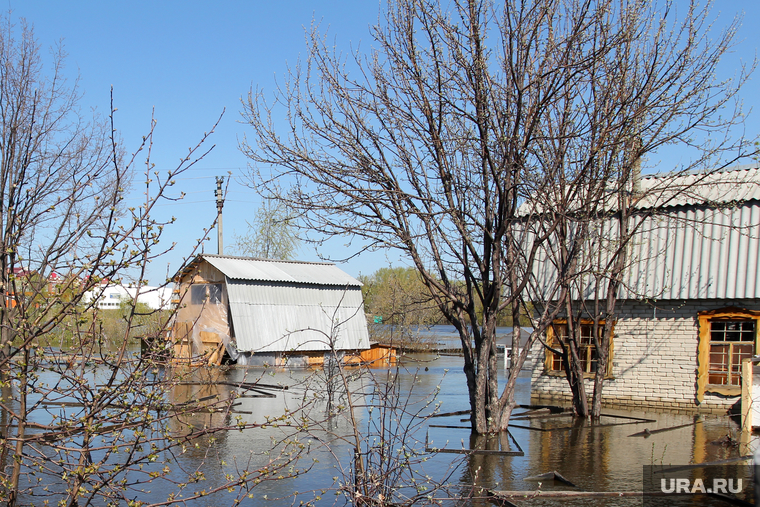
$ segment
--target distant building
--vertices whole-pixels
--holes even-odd
[[[321,364],[326,354],[333,349],[341,353],[363,351],[370,347],[361,291],[361,283],[332,264],[307,262],[282,261],[205,254],[197,256],[188,266],[175,275],[175,303],[178,307],[172,330],[172,339],[175,344],[175,357],[193,360],[203,357],[210,362],[218,364],[226,350],[229,356],[240,364],[298,365]]]
[[[58,285],[65,281],[64,277],[55,272],[50,272],[46,279],[40,275],[36,270],[28,270],[22,267],[17,266],[7,272],[11,281],[6,288],[5,295],[6,305],[12,307],[16,307],[22,299],[28,302],[37,295],[43,297],[48,293],[52,293]],[[38,301],[32,303],[34,307],[39,308],[41,303]]]
[[[760,169],[753,165],[722,172],[703,178],[698,175],[678,176],[653,176],[641,179],[642,190],[660,188],[659,192],[650,192],[637,206],[632,219],[640,226],[631,243],[628,255],[629,263],[618,298],[617,320],[614,325],[607,379],[604,388],[604,403],[614,405],[725,411],[741,398],[741,361],[760,353]],[[532,396],[541,402],[570,399],[570,391],[560,358],[537,342],[531,354],[537,358],[532,377]],[[586,392],[591,395],[597,356],[591,338],[592,326],[589,321],[581,326],[581,362],[586,374]],[[557,347],[567,332],[566,321],[559,317],[547,331],[546,342]],[[688,189],[662,205],[656,205],[658,198],[676,188]],[[554,276],[548,262],[535,272],[538,278]],[[600,234],[614,234],[608,220],[599,224]],[[581,285],[583,297],[590,298],[593,294]]]
[[[150,308],[154,310],[169,310],[171,307],[172,289],[167,287],[159,287],[141,286],[138,293],[138,287],[131,285],[126,286],[113,284],[107,284],[107,282],[102,286],[87,292],[82,300],[86,305],[95,300],[94,306],[99,309],[107,310],[112,309],[118,309],[121,305],[123,301],[133,301],[137,296],[137,302],[145,304]]]

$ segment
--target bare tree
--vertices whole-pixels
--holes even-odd
[[[323,368],[304,378],[299,385],[290,386],[303,390],[303,402],[298,411],[290,413],[291,425],[320,444],[315,446],[332,457],[337,472],[332,487],[323,487],[314,493],[319,497],[331,489],[352,506],[386,506],[441,505],[439,496],[452,497],[450,482],[461,461],[456,460],[436,478],[425,471],[425,462],[436,452],[428,448],[426,435],[427,425],[439,410],[440,385],[428,390],[413,384],[405,385],[404,378],[417,378],[416,372],[399,365],[365,364],[356,353],[336,349],[340,332],[349,319],[362,317],[358,314],[340,317],[341,301],[336,308],[324,309],[332,324],[329,329],[318,330],[319,340],[329,348],[324,355]],[[308,328],[293,331],[293,334],[318,331]],[[308,491],[293,494],[301,497]]]
[[[308,62],[293,69],[271,106],[260,92],[250,92],[244,111],[255,141],[242,147],[255,164],[253,178],[257,187],[301,213],[304,226],[324,237],[356,237],[365,249],[396,248],[411,260],[447,320],[458,329],[462,343],[474,431],[481,433],[506,429],[514,405],[514,384],[530,347],[563,308],[583,240],[574,236],[554,278],[535,276],[533,263],[572,211],[603,200],[609,187],[616,181],[632,140],[641,139],[634,159],[672,142],[697,143],[696,134],[707,131],[724,136],[706,141],[725,147],[729,128],[739,122],[737,114],[720,115],[746,77],[742,70],[734,81],[716,82],[712,69],[731,46],[735,23],[715,40],[707,40],[708,11],[691,3],[678,21],[667,2],[592,0],[490,3],[476,0],[452,2],[450,11],[436,1],[399,0],[388,4],[383,23],[372,31],[374,46],[368,53],[338,54],[314,28],[309,35]],[[496,315],[509,311],[517,324],[528,303],[536,303],[532,335],[524,349],[515,341],[509,378],[502,391],[498,387],[495,336]],[[275,118],[288,118],[283,131],[276,130]],[[704,160],[715,151],[698,154]]]
[[[251,463],[232,470],[212,487],[201,487],[202,473],[176,465],[176,457],[188,445],[209,447],[213,435],[258,426],[231,419],[235,390],[216,395],[211,402],[181,396],[181,386],[197,371],[165,369],[150,356],[138,356],[130,339],[146,310],[133,302],[123,310],[123,336],[112,336],[109,347],[86,294],[101,287],[101,281],[117,282],[129,275],[145,286],[147,264],[166,250],[158,245],[165,226],[174,220],[159,221],[153,215],[155,205],[173,198],[169,192],[177,177],[203,157],[202,140],[171,170],[160,173],[151,166],[152,127],[134,156],[124,157],[118,141],[113,119],[82,116],[76,84],[67,85],[63,72],[63,50],[56,51],[51,73],[47,75],[32,31],[23,24],[18,32],[9,19],[3,19],[0,39],[0,311],[3,353],[0,357],[0,496],[10,505],[53,501],[61,505],[146,503],[145,483],[162,481],[170,485],[170,492],[156,503],[166,506],[219,492],[238,502],[259,482],[299,472],[283,468],[295,458],[284,445],[259,467]],[[124,196],[142,156],[146,166],[143,182],[147,190],[141,206],[126,207]],[[182,418],[199,412],[219,415],[210,425],[197,427],[181,425]],[[156,341],[157,352],[166,352],[166,341]]]

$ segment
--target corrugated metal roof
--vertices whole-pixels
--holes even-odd
[[[222,256],[205,254],[200,257],[207,261],[230,279],[239,280],[261,281],[306,284],[358,287],[362,285],[359,281],[349,275],[333,264],[289,261],[281,261],[229,256]]]
[[[640,186],[643,197],[635,206],[639,209],[644,209],[656,207],[669,207],[710,203],[712,205],[753,200],[760,200],[760,169],[757,164],[749,164],[730,168],[720,171],[702,173],[678,174],[659,174],[642,177]]]
[[[269,284],[256,283],[257,281],[227,279],[227,291],[238,350],[256,352],[329,350],[331,336],[336,349],[343,350],[365,349],[369,347],[369,338],[362,302],[362,296],[359,288],[277,286]]]
[[[732,167],[718,171],[685,173],[655,174],[642,177],[639,183],[639,191],[633,195],[633,208],[640,210],[695,205],[719,205],[760,199],[760,168],[757,163]],[[518,215],[524,217],[538,217],[547,211],[550,203],[539,200],[526,200],[519,208]],[[606,198],[607,202],[603,203],[605,211],[615,211],[618,206],[618,188],[610,188]],[[570,202],[565,212],[587,212],[588,202],[578,198],[577,202]],[[575,204],[580,209],[572,209]]]
[[[728,199],[721,204],[707,206],[701,202],[658,210],[655,214],[633,216],[631,226],[638,228],[629,246],[627,266],[621,291],[617,297],[624,299],[727,299],[760,299],[760,201],[754,200],[730,204]],[[616,219],[608,219],[598,224],[595,238],[590,239],[586,249],[598,256],[595,260],[597,266],[605,266],[617,246],[618,228]],[[545,249],[534,270],[538,287],[550,288],[556,278],[556,269]],[[579,294],[588,299],[594,296],[594,283],[590,277],[577,285]]]
[[[630,252],[630,261],[624,288],[619,297],[624,298],[683,299],[733,299],[760,298],[760,281],[758,277],[758,264],[760,260],[760,201],[751,201],[744,204],[721,208],[685,207],[667,214],[661,214],[644,219],[639,233],[635,236]]]

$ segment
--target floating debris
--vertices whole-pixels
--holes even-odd
[[[576,485],[555,471],[550,472],[534,476],[527,477],[522,480],[527,481],[539,481],[552,480],[560,482],[575,488],[578,486]]]

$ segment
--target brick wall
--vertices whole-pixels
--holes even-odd
[[[698,327],[697,312],[733,306],[753,310],[760,310],[760,300],[685,300],[649,303],[634,301],[622,301],[618,303],[619,313],[615,328],[612,374],[614,378],[604,382],[604,404],[608,406],[623,406],[694,410],[713,412],[724,412],[738,401],[740,397],[726,397],[706,392],[704,402],[699,406],[696,401]],[[544,348],[537,342],[531,354],[537,358],[532,373],[531,391],[534,402],[544,403],[570,400],[570,391],[565,377],[547,375],[544,370]],[[586,380],[586,389],[589,399],[593,391],[593,380]]]

